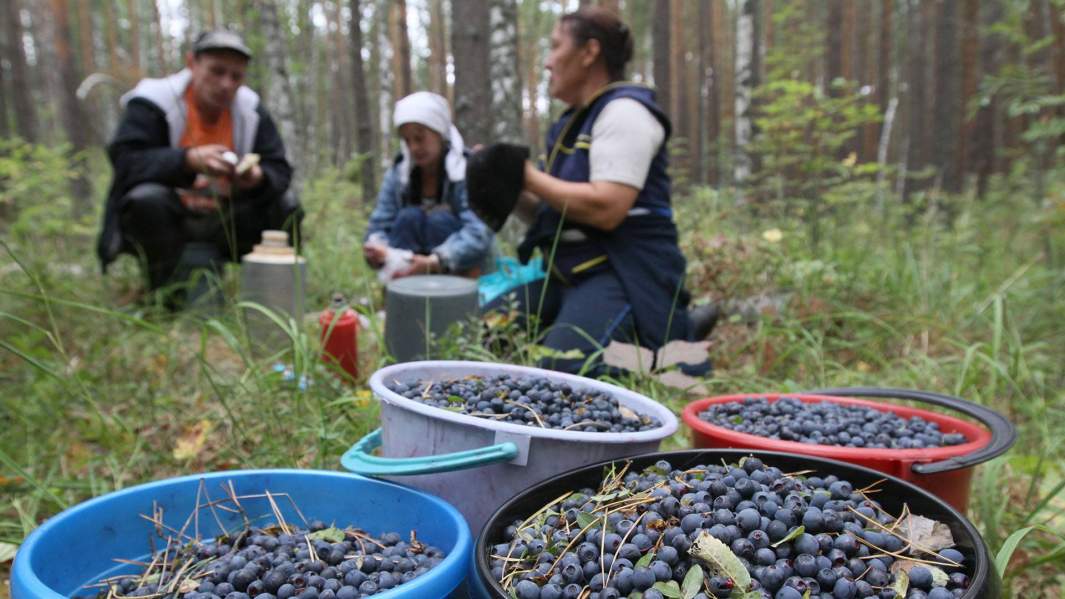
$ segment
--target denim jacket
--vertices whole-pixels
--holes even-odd
[[[442,197],[463,223],[462,228],[451,235],[441,244],[431,251],[439,257],[443,267],[449,272],[462,272],[478,266],[484,267],[490,263],[494,234],[469,208],[465,181],[451,181],[445,178]],[[403,207],[404,186],[399,183],[399,161],[386,172],[375,208],[370,216],[365,238],[378,232],[388,235],[399,210]]]

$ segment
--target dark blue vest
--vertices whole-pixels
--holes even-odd
[[[628,217],[614,230],[609,232],[563,220],[561,214],[542,202],[535,221],[518,250],[521,261],[526,262],[537,247],[549,261],[554,242],[562,229],[577,228],[586,234],[588,241],[580,250],[588,255],[605,254],[628,296],[641,344],[655,349],[671,339],[686,339],[688,335],[687,303],[689,298],[683,287],[686,262],[679,249],[677,231],[672,218],[667,146],[665,140],[653,159],[645,182]],[[588,182],[590,175],[589,155],[592,128],[597,117],[610,101],[621,98],[632,98],[647,107],[663,126],[668,140],[671,130],[670,122],[655,102],[653,89],[638,84],[619,82],[607,86],[585,108],[567,110],[548,131],[546,148],[548,152],[544,168],[549,174],[567,181]]]

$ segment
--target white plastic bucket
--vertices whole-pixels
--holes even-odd
[[[542,480],[571,469],[604,460],[657,451],[662,440],[677,431],[678,421],[670,409],[641,394],[588,378],[535,368],[491,363],[456,361],[424,361],[399,364],[378,370],[370,379],[371,390],[381,402],[382,428],[357,443],[341,458],[344,466],[355,473],[389,478],[434,494],[453,504],[463,515],[476,535],[497,507],[518,492]],[[574,387],[606,392],[637,413],[657,418],[662,426],[648,431],[621,433],[596,433],[559,430],[514,424],[456,413],[411,400],[389,390],[385,383],[452,380],[472,375],[488,377],[501,374],[542,377]],[[380,458],[370,453],[379,444]]]

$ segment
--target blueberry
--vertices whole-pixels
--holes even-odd
[[[644,568],[639,567],[634,569],[632,578],[634,587],[636,590],[643,591],[653,586],[656,581],[656,576],[649,568],[643,567]]]
[[[522,580],[514,587],[516,593],[517,599],[540,599],[541,596],[540,587],[533,582],[528,580]]]
[[[845,578],[839,578],[832,587],[832,595],[834,599],[853,599],[857,593],[857,585],[852,581]]]
[[[910,584],[914,587],[923,590],[928,590],[932,587],[933,579],[931,571],[927,568],[920,566],[915,566],[909,572]]]

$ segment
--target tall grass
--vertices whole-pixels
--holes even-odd
[[[738,318],[721,323],[711,339],[715,373],[703,383],[713,392],[784,391],[848,385],[909,387],[954,394],[1002,411],[1018,425],[1019,441],[1009,454],[979,469],[970,514],[994,552],[1001,551],[1012,596],[1059,597],[1065,588],[1065,479],[1062,428],[1065,424],[1065,275],[1060,248],[1065,248],[1065,184],[1058,175],[1044,210],[1022,197],[1027,187],[1003,179],[988,198],[950,197],[950,224],[933,208],[913,219],[900,208],[872,209],[875,190],[855,187],[847,201],[834,206],[821,230],[832,232],[812,247],[804,218],[789,206],[747,206],[730,194],[700,189],[677,199],[684,247],[690,261],[689,284],[697,301],[764,295],[784,299],[751,324]],[[220,315],[170,314],[151,304],[122,302],[140,281],[134,261],[123,258],[107,278],[99,277],[91,250],[93,222],[67,223],[65,214],[23,210],[52,180],[26,185],[27,196],[8,189],[14,208],[3,213],[0,287],[0,543],[19,543],[42,519],[85,498],[150,479],[220,468],[283,466],[337,468],[340,453],[377,424],[376,405],[361,382],[386,359],[380,348],[380,291],[360,256],[364,214],[354,185],[333,171],[311,178],[302,198],[309,213],[304,224],[309,272],[308,307],[324,307],[335,290],[349,295],[372,324],[360,332],[361,378],[347,386],[318,359],[317,321],[278,320],[284,341],[266,355],[249,344],[241,313],[258,308],[230,301]],[[438,343],[438,356],[531,363],[541,355],[519,329],[502,327],[491,330],[468,326]],[[618,380],[678,410],[691,398],[647,376],[631,375]],[[237,275],[231,268],[223,278],[232,299]],[[273,370],[275,362],[292,368],[294,381]],[[689,440],[679,433],[665,447],[685,447]]]

